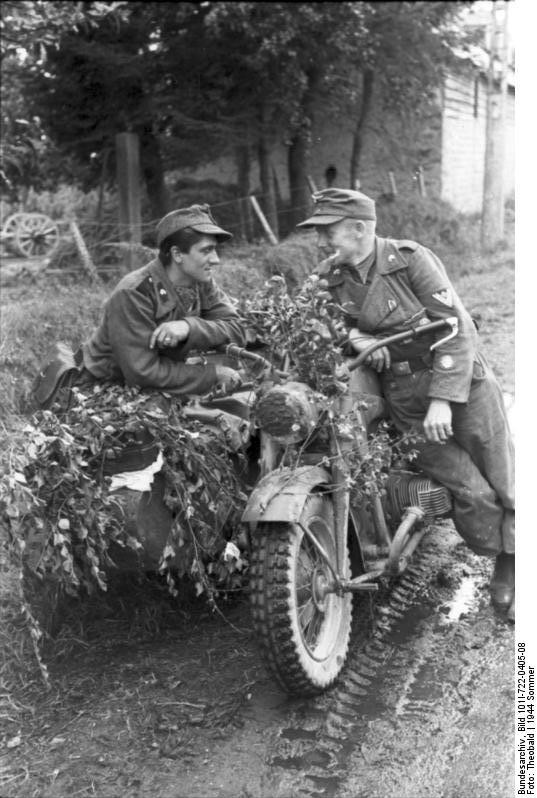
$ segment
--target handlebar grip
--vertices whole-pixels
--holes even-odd
[[[263,366],[271,368],[272,364],[267,359],[260,355],[250,351],[235,344],[228,344],[225,348],[226,355],[239,359],[249,360],[263,364]]]

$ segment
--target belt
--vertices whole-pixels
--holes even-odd
[[[402,361],[398,361],[392,362],[390,367],[387,371],[396,376],[400,376],[412,374],[412,373],[430,368],[432,362],[430,358],[417,357]]]

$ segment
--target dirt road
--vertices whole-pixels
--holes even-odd
[[[514,794],[514,631],[490,610],[486,587],[492,563],[472,555],[448,525],[438,527],[424,539],[419,559],[391,593],[382,590],[373,603],[369,595],[357,600],[355,637],[343,678],[335,689],[317,699],[290,700],[275,684],[263,665],[256,645],[246,596],[222,607],[222,614],[211,614],[202,604],[169,606],[165,621],[143,602],[126,612],[116,605],[89,626],[71,624],[56,643],[56,651],[66,651],[51,664],[52,689],[10,712],[9,696],[3,696],[0,735],[0,798],[253,798],[387,798],[394,795],[404,798],[508,798]],[[483,345],[506,390],[514,389],[512,268],[496,270],[493,280],[473,273],[459,282],[460,294],[481,317]]]
[[[495,616],[489,606],[486,585],[490,563],[469,553],[448,524],[433,529],[423,542],[421,555],[392,590],[358,600],[354,643],[343,678],[335,689],[315,699],[290,699],[277,688],[259,658],[245,599],[226,609],[224,616],[201,613],[180,616],[164,631],[131,639],[120,619],[104,618],[94,629],[95,639],[53,666],[54,690],[42,696],[21,727],[8,727],[10,741],[18,737],[21,743],[5,750],[0,763],[1,795],[7,798],[73,798],[79,796],[122,798],[285,798],[322,796],[344,798],[447,798],[470,795],[504,798],[513,794],[513,629]]]

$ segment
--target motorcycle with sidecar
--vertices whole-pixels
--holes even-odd
[[[345,663],[351,632],[354,592],[378,590],[379,579],[401,575],[433,519],[450,514],[452,505],[448,489],[406,466],[389,468],[382,490],[373,485],[366,494],[353,491],[353,476],[348,462],[367,458],[370,442],[381,420],[387,416],[377,374],[364,363],[376,348],[449,328],[451,332],[433,344],[432,349],[458,333],[456,317],[427,323],[378,341],[356,357],[346,360],[351,380],[348,392],[319,407],[312,389],[276,367],[261,354],[231,344],[226,348],[225,361],[256,364],[259,390],[254,391],[245,386],[231,395],[196,398],[184,407],[187,415],[212,428],[226,429],[232,447],[244,454],[242,476],[248,498],[242,519],[246,531],[250,557],[250,598],[254,627],[267,666],[281,687],[291,694],[309,695],[322,692],[335,682]],[[141,493],[127,489],[120,491],[126,523],[141,542],[149,563],[157,564],[172,525],[172,515],[164,501],[164,478],[157,472],[151,490]],[[343,417],[354,418],[351,431],[332,421]]]

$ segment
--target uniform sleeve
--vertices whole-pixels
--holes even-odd
[[[164,390],[178,394],[202,394],[210,391],[216,380],[216,371],[214,365],[191,365],[174,361],[160,354],[159,349],[149,349],[150,338],[155,326],[154,312],[151,298],[145,294],[129,289],[115,293],[111,296],[108,307],[108,321],[110,345],[113,356],[121,371],[127,384]]]
[[[477,347],[477,335],[475,327],[469,314],[464,307],[447,276],[445,268],[436,255],[423,246],[419,246],[409,260],[408,275],[413,292],[422,304],[431,320],[436,320],[456,316],[459,322],[457,335],[433,351],[433,374],[428,393],[430,397],[465,403],[468,399]],[[438,340],[448,334],[449,328],[438,333]]]
[[[201,317],[191,316],[185,318],[190,328],[190,333],[187,341],[189,349],[208,350],[227,343],[234,343],[244,346],[246,339],[243,324],[237,312],[224,292],[212,279],[207,286],[203,285],[200,292],[201,310]]]

